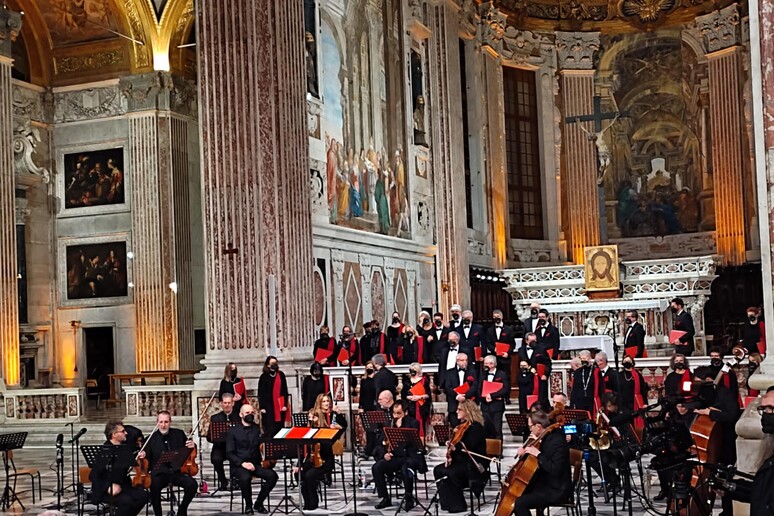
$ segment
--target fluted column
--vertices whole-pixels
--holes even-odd
[[[565,210],[563,217],[568,245],[568,258],[577,264],[584,263],[584,247],[598,245],[600,241],[600,216],[597,180],[598,167],[595,147],[581,127],[581,123],[590,134],[594,132],[593,122],[564,123],[563,137],[562,190],[562,205]],[[594,81],[593,54],[599,47],[599,33],[557,33],[556,43],[560,72],[560,92],[564,118],[593,113]]]
[[[21,15],[0,6],[0,360],[2,360],[2,376],[6,386],[18,386],[20,373],[19,351],[18,288],[15,195],[15,178],[13,144],[13,113],[11,79],[12,59],[11,45],[21,31]]]
[[[724,264],[741,266],[746,260],[743,176],[744,170],[742,96],[740,77],[743,77],[740,58],[742,52],[739,35],[739,15],[735,4],[697,19],[697,24],[705,37],[708,53],[710,116],[716,233],[718,254],[722,255]]]
[[[223,361],[233,360],[256,365],[275,344],[281,357],[307,356],[309,343],[313,341],[313,268],[308,160],[307,156],[306,85],[303,22],[303,3],[284,0],[200,0],[197,4],[201,134],[208,347],[203,378],[222,374]]]
[[[190,267],[191,259],[190,209],[188,184],[189,166],[188,124],[195,122],[170,111],[170,100],[181,92],[170,74],[153,73],[121,79],[121,88],[127,100],[129,116],[130,169],[133,173],[132,204],[132,235],[134,298],[136,321],[136,366],[138,371],[192,369],[194,356],[192,314],[193,310],[193,284]]]
[[[463,150],[462,104],[459,83],[460,66],[458,42],[459,34],[459,15],[446,1],[437,5],[427,4],[428,20],[432,35],[428,41],[429,66],[431,107],[434,118],[431,146],[435,203],[438,278],[440,283],[439,309],[446,312],[454,302],[466,307],[470,304],[470,292]]]

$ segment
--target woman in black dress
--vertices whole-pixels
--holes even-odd
[[[404,376],[403,382],[402,399],[408,400],[408,415],[419,421],[420,427],[420,437],[424,439],[432,406],[432,401],[430,398],[430,381],[428,376],[423,374],[421,364],[414,362],[409,367],[409,372],[408,377]]]
[[[328,391],[327,384],[327,378],[323,373],[323,366],[319,363],[315,362],[310,367],[310,376],[305,377],[302,384],[302,409],[305,413],[311,410],[318,396]]]
[[[318,486],[320,481],[334,470],[335,460],[333,449],[334,443],[324,442],[310,448],[301,467],[301,490],[304,504],[303,510],[316,510],[319,505]],[[320,394],[317,399],[313,408],[309,413],[309,426],[319,428],[340,428],[346,430],[348,422],[333,404],[331,396],[327,394]]]
[[[246,396],[246,386],[243,378],[239,377],[237,367],[235,363],[228,363],[225,368],[224,372],[224,376],[220,383],[219,392],[219,400],[226,393],[234,395],[234,406],[233,410],[238,414]]]
[[[288,389],[285,373],[279,370],[278,359],[273,356],[268,356],[258,383],[258,398],[264,435],[273,437],[284,425],[290,414],[288,407]]]

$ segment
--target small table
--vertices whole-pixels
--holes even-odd
[[[148,378],[162,378],[165,380],[165,384],[169,385],[175,383],[178,372],[176,371],[158,371],[154,372],[127,373],[117,374],[110,374],[108,375],[110,383],[110,398],[105,402],[109,405],[116,405],[118,401],[116,389],[116,380],[119,385],[119,391],[124,381],[130,381],[138,379],[142,381]]]

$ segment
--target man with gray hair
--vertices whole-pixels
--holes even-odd
[[[595,406],[598,408],[603,408],[601,404],[601,397],[607,392],[619,393],[620,386],[619,381],[618,372],[611,368],[608,363],[608,356],[606,352],[600,351],[595,356],[595,360],[597,368],[594,372],[594,391]]]
[[[457,330],[460,335],[460,347],[461,351],[467,354],[471,362],[477,362],[476,357],[476,348],[479,348],[479,362],[483,355],[482,351],[485,340],[485,333],[483,327],[479,324],[473,322],[473,312],[469,310],[465,310],[462,314],[462,324],[461,329]]]
[[[444,389],[445,371],[446,371],[455,367],[457,362],[457,355],[461,352],[459,344],[460,339],[459,334],[455,331],[448,332],[446,345],[441,349],[439,359],[439,388]]]
[[[449,422],[452,427],[456,426],[459,422],[457,414],[458,403],[466,399],[475,399],[478,392],[477,384],[478,376],[475,368],[470,365],[466,354],[461,352],[457,355],[455,367],[445,371],[444,388],[447,399],[447,414]]]
[[[570,407],[579,410],[587,410],[593,417],[594,407],[594,399],[595,385],[594,381],[595,373],[593,369],[593,364],[590,351],[586,350],[581,350],[577,356],[581,363],[581,367],[573,371],[573,385],[570,396]]]
[[[497,369],[497,358],[493,355],[487,355],[483,360],[483,374],[479,383],[477,395],[481,402],[480,404],[483,417],[485,430],[488,438],[503,439],[502,427],[503,415],[505,411],[505,404],[504,400],[510,393],[510,385],[504,372]],[[484,392],[488,391],[490,384],[500,385],[498,389],[485,395]]]
[[[462,322],[461,317],[462,309],[459,304],[453,304],[450,309],[451,316],[451,320],[449,322],[449,329],[456,331],[461,327]]]
[[[380,393],[386,390],[391,392],[394,398],[396,396],[397,390],[397,376],[390,370],[386,366],[386,358],[384,354],[377,354],[372,357],[372,361],[376,370],[374,377],[375,392]]]

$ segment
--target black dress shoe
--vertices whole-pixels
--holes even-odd
[[[224,491],[230,490],[229,489],[229,482],[227,481],[223,481],[219,483],[219,490]]]
[[[654,498],[655,501],[661,501],[665,500],[669,495],[663,490],[659,492]]]
[[[249,515],[250,515],[254,514],[254,510],[250,507],[249,507],[245,509],[244,514]]]
[[[375,506],[375,509],[382,509],[392,506],[391,501],[389,497],[387,497],[383,499]]]
[[[267,508],[266,509],[263,505],[259,505],[255,507],[255,511],[259,514],[268,514],[269,512]]]
[[[404,504],[404,508],[407,512],[414,508],[416,504],[412,496],[408,495],[405,497]]]

